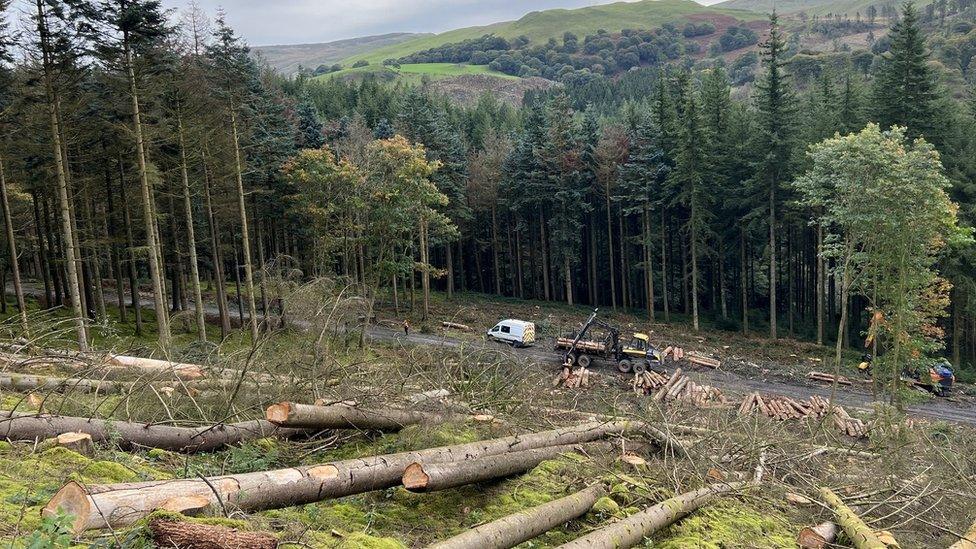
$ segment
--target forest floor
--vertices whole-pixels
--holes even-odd
[[[653,449],[640,451],[648,464],[634,467],[609,456],[577,452],[544,462],[524,474],[426,494],[416,494],[399,487],[305,505],[245,514],[216,508],[209,518],[186,519],[271,532],[287,546],[391,549],[422,546],[508,514],[565,496],[597,480],[606,483],[611,493],[583,517],[557,527],[522,547],[554,547],[678,493],[714,482],[750,478],[762,454],[767,467],[764,485],[721,499],[646,540],[643,547],[676,549],[690,547],[793,548],[799,528],[830,519],[830,510],[817,503],[817,487],[830,486],[877,528],[891,531],[903,547],[946,547],[971,524],[976,497],[976,431],[960,423],[913,419],[883,405],[848,409],[871,426],[869,438],[854,439],[815,419],[777,421],[758,414],[739,415],[729,408],[702,407],[679,401],[661,402],[633,393],[626,378],[606,368],[596,368],[589,388],[553,388],[554,364],[540,358],[549,349],[541,344],[526,354],[496,344],[485,345],[476,333],[438,334],[440,320],[462,322],[483,331],[503,317],[535,319],[547,338],[585,319],[586,308],[498,301],[466,295],[452,302],[437,294],[430,322],[414,320],[417,331],[406,346],[394,328],[380,328],[364,350],[344,327],[355,314],[352,301],[307,299],[290,317],[303,330],[285,330],[263,335],[253,348],[245,335],[201,347],[190,333],[180,333],[169,355],[174,360],[201,363],[209,372],[228,368],[247,372],[247,378],[274,373],[287,381],[248,385],[244,391],[222,388],[193,395],[152,391],[145,377],[120,378],[140,383],[141,390],[109,395],[64,391],[26,393],[2,390],[2,409],[191,426],[263,418],[263,408],[274,402],[353,401],[364,408],[411,406],[412,396],[436,389],[450,395],[425,407],[489,414],[498,420],[490,424],[457,421],[435,426],[410,426],[395,434],[356,429],[328,430],[306,440],[258,439],[207,453],[187,454],[144,448],[124,449],[117,443],[99,444],[91,457],[34,441],[6,443],[0,449],[0,540],[49,541],[66,522],[40,518],[39,510],[66,480],[97,484],[249,472],[425,448],[546,429],[609,416],[642,420],[664,430],[677,429],[690,454],[681,458]],[[731,351],[730,341],[709,332],[705,339],[619,312],[610,318],[632,329],[653,330],[652,340],[684,343],[687,349]],[[97,345],[100,351],[153,353],[151,315],[147,315],[146,337],[131,338],[132,325],[106,321]],[[145,518],[132,526],[83,534],[74,543],[150,548]],[[70,347],[71,335],[55,316],[46,317],[32,314],[32,333],[47,347]],[[80,376],[79,371],[36,362],[8,360],[3,370],[55,376]],[[391,325],[404,317],[382,307],[379,320]],[[764,352],[807,357],[787,344]],[[636,448],[637,440],[615,439],[620,446]],[[691,373],[696,376],[718,375],[705,370]],[[67,547],[56,541],[37,547]],[[842,450],[817,454],[823,446]]]

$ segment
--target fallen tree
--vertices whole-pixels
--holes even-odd
[[[681,494],[575,540],[560,546],[561,549],[627,549],[641,543],[644,538],[682,518],[719,495],[743,488],[750,484],[745,482],[736,482],[711,485],[694,491]]]
[[[849,539],[857,549],[886,549],[887,545],[879,538],[873,530],[831,490],[825,487],[820,490],[821,497],[833,510],[837,519],[837,523],[841,526]]]
[[[249,532],[223,526],[202,524],[164,518],[157,518],[150,521],[148,526],[156,547],[165,548],[171,547],[182,549],[276,549],[279,541],[271,534],[263,532]]]
[[[281,402],[267,407],[266,416],[268,421],[280,426],[312,428],[319,429],[346,429],[351,428],[395,431],[412,424],[431,424],[442,423],[451,418],[451,415],[403,410],[391,408],[380,410],[367,410],[344,404],[336,404],[324,406]]]
[[[106,360],[107,364],[124,368],[141,371],[148,373],[171,373],[180,379],[189,380],[200,379],[204,377],[205,373],[202,367],[198,365],[181,363],[164,360],[155,359],[122,355],[109,355]]]
[[[549,459],[553,459],[561,454],[576,451],[580,448],[575,445],[562,445],[509,453],[498,456],[487,456],[482,458],[457,462],[428,463],[414,462],[407,466],[402,477],[402,483],[408,490],[416,492],[431,492],[502,477],[524,472]],[[612,449],[611,443],[587,443],[584,450],[595,452],[605,452]]]
[[[407,466],[414,462],[458,462],[482,457],[545,447],[590,442],[615,434],[620,434],[642,428],[642,423],[620,422],[595,422],[547,431],[414,451],[283,469],[211,477],[86,486],[73,481],[67,483],[55,494],[41,512],[46,516],[52,516],[60,509],[74,516],[73,529],[77,533],[85,530],[128,525],[160,508],[180,512],[202,510],[208,508],[234,508],[249,512],[299,505],[386,488],[398,485]]]
[[[582,515],[592,508],[596,501],[607,493],[604,485],[598,484],[576,493],[539,506],[516,513],[466,531],[449,539],[431,545],[428,549],[465,549],[475,547],[486,549],[508,549],[542,534],[558,526]]]
[[[833,545],[840,527],[834,522],[827,521],[815,526],[802,528],[798,536],[797,543],[801,549],[824,549]]]
[[[211,451],[244,441],[272,436],[292,436],[309,431],[292,429],[284,429],[265,421],[253,421],[197,427],[183,427],[77,417],[35,414],[2,411],[0,415],[0,438],[13,441],[50,439],[66,433],[83,433],[91,436],[93,442],[115,441],[124,446],[156,448],[187,453]]]
[[[20,374],[2,373],[0,377],[0,389],[20,392],[39,391],[61,392],[74,391],[85,393],[101,393],[105,394],[125,392],[132,384],[95,379],[73,378],[63,378],[26,374]]]

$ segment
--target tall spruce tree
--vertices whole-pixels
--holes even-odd
[[[791,176],[791,161],[795,146],[795,95],[790,85],[785,66],[786,43],[775,10],[770,17],[770,36],[760,45],[764,70],[756,83],[755,106],[757,113],[757,132],[755,146],[761,155],[757,163],[753,182],[757,188],[757,196],[766,196],[756,204],[756,209],[766,212],[769,238],[768,243],[769,277],[769,334],[772,339],[778,338],[777,315],[777,250],[778,212],[783,201],[781,190]]]

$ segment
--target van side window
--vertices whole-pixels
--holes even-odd
[[[503,325],[501,328],[502,332],[505,333],[510,333],[510,327],[506,325]]]
[[[499,331],[499,327],[497,326],[496,326],[492,328],[491,332],[497,332]]]

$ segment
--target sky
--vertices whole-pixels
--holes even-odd
[[[528,12],[556,8],[573,8],[609,3],[609,0],[195,0],[200,7],[212,14],[220,7],[224,7],[229,24],[253,46],[326,42],[343,39],[394,32],[441,32],[453,29],[516,19]],[[162,0],[163,5],[169,8],[183,8],[192,0]]]

